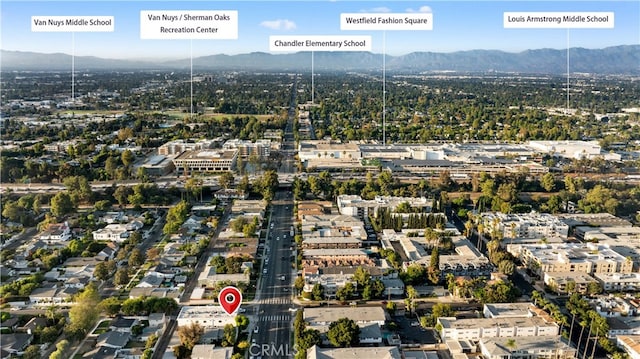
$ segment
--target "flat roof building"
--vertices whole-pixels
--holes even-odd
[[[523,337],[546,336],[550,335],[554,336],[558,334],[559,328],[557,324],[552,322],[547,322],[540,317],[512,318],[487,318],[465,319],[457,319],[454,317],[439,317],[438,322],[442,326],[441,333],[441,337],[444,342],[451,340],[455,341],[467,339],[470,340],[478,340],[483,338],[506,337]]]
[[[223,327],[228,324],[235,325],[235,313],[230,315],[225,312],[221,306],[217,305],[209,305],[205,306],[183,306],[180,311],[177,317],[177,322],[178,326],[185,326],[194,323],[198,323],[206,328]]]
[[[320,308],[304,308],[304,319],[311,327],[316,326],[327,326],[336,321],[342,318],[348,318],[352,320],[360,326],[364,326],[374,323],[381,327],[383,326],[387,317],[385,310],[381,307],[324,307]]]
[[[402,355],[397,347],[363,347],[341,348],[321,348],[317,346],[313,346],[307,350],[307,359],[351,359],[356,358],[379,359],[402,359]]]
[[[231,171],[235,168],[235,166],[238,154],[238,150],[197,150],[195,151],[186,151],[182,153],[173,160],[174,165],[179,175],[198,173],[218,172]]]
[[[603,273],[632,273],[633,265],[632,261],[613,250],[607,245],[592,243],[563,243],[561,244],[534,244],[512,245],[508,246],[508,250],[511,254],[520,259],[525,266],[535,271],[541,279],[546,272],[580,272],[588,274]]]

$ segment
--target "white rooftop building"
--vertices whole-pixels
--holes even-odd
[[[631,260],[612,250],[609,246],[595,243],[564,243],[560,244],[534,244],[508,245],[508,251],[516,257],[520,259],[524,265],[533,270],[542,278],[546,272],[580,272],[588,274],[603,273],[631,273],[633,268],[633,264]]]
[[[535,240],[548,239],[555,239],[566,240],[568,235],[569,226],[553,215],[541,213],[533,212],[526,214],[507,214],[499,212],[488,212],[482,214],[481,220],[486,233],[493,233],[497,231],[502,237],[507,244],[512,238],[517,244],[519,239],[531,239]]]
[[[433,204],[433,201],[424,197],[404,197],[382,196],[377,196],[372,200],[366,200],[358,195],[341,195],[337,197],[337,204],[339,212],[344,215],[357,216],[366,216],[370,214],[375,214],[379,208],[389,208],[393,212],[395,212],[396,207],[403,203],[408,203],[411,207],[420,209],[420,212],[430,212]]]
[[[193,323],[198,323],[207,328],[223,327],[228,324],[235,325],[235,318],[236,314],[234,313],[230,315],[225,312],[221,306],[216,304],[217,305],[197,306],[183,306],[180,311],[177,317],[177,322],[178,326],[183,326],[190,325]]]

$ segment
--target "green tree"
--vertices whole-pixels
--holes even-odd
[[[426,278],[426,270],[421,264],[413,263],[408,266],[406,270],[403,274],[403,279],[405,283],[410,284],[421,284],[425,282]]]
[[[302,292],[303,288],[304,288],[305,282],[304,278],[301,276],[297,276],[294,282],[294,287],[296,290],[298,294]]]
[[[153,353],[153,349],[149,348],[146,348],[143,352],[141,356],[141,359],[152,359]]]
[[[547,174],[543,175],[540,181],[541,187],[547,192],[553,192],[555,188],[555,180],[554,176],[550,173],[545,173]]]
[[[128,202],[128,198],[133,192],[130,187],[122,186],[118,186],[114,192],[113,196],[114,198],[118,203],[121,207],[126,205]]]
[[[298,339],[302,334],[305,329],[306,325],[305,321],[304,320],[304,315],[303,310],[297,310],[295,315],[293,327],[294,327],[294,336],[297,342]]]
[[[111,207],[111,202],[108,200],[103,200],[95,202],[94,207],[97,211],[108,211]]]
[[[129,265],[137,267],[143,264],[145,260],[144,254],[137,248],[136,248],[131,251],[129,258]]]
[[[336,321],[331,323],[328,330],[327,336],[331,344],[337,347],[349,347],[359,344],[359,339],[360,329],[356,323],[352,320],[348,318],[341,318]]]
[[[183,345],[177,345],[173,347],[173,352],[177,359],[186,359],[190,357],[190,350],[188,349]]]
[[[324,297],[324,290],[321,284],[317,283],[313,286],[312,291],[312,296],[314,300],[318,301],[323,299]]]
[[[56,326],[47,326],[49,327],[44,327],[40,333],[40,341],[43,343],[53,343],[59,337],[60,331],[58,327]]]
[[[387,301],[386,307],[387,311],[392,315],[394,315],[397,308],[397,304],[395,302],[391,301],[389,301],[388,303]]]
[[[358,287],[359,288],[363,288],[370,283],[371,279],[371,276],[368,270],[361,266],[359,266],[355,271],[353,276],[352,279],[357,283]]]
[[[223,337],[222,346],[231,346],[235,345],[236,337],[236,330],[234,326],[230,324],[228,324],[224,326],[223,331]]]
[[[109,277],[110,279],[110,273],[106,262],[100,262],[98,263],[97,263],[94,269],[94,277],[99,280],[103,281],[108,279]]]
[[[122,304],[118,298],[116,297],[107,297],[100,302],[99,307],[100,305],[100,310],[109,316],[113,316],[117,315],[120,311]]]
[[[347,282],[344,286],[338,289],[336,293],[336,298],[339,300],[343,301],[347,300],[351,298],[355,295],[356,291],[352,283],[351,282]]]
[[[131,166],[135,160],[135,155],[130,150],[126,150],[122,152],[121,156],[121,160],[123,164],[127,167]]]
[[[114,280],[113,281],[115,285],[122,286],[128,284],[129,280],[129,276],[128,269],[125,267],[120,267],[116,272],[114,276]]]
[[[226,172],[222,173],[219,178],[219,182],[220,186],[226,189],[230,188],[233,183],[234,183],[234,176],[232,172]]]
[[[23,354],[22,359],[39,359],[41,358],[40,351],[40,346],[36,345],[29,345],[25,350]]]
[[[172,234],[176,232],[185,221],[189,213],[190,208],[189,204],[185,201],[181,201],[176,205],[174,207],[170,208],[167,214],[166,222],[163,228],[163,234]]]
[[[244,216],[239,216],[230,222],[230,226],[233,231],[236,232],[242,232],[244,228],[248,223],[248,219]]]
[[[298,350],[305,351],[315,345],[321,344],[321,336],[319,331],[314,329],[306,329],[302,334],[296,343]]]
[[[84,291],[77,295],[75,302],[76,302],[69,311],[69,322],[66,329],[70,336],[77,339],[82,338],[87,335],[99,318],[100,312],[99,306],[100,298],[97,288],[94,283],[84,288]]]
[[[178,327],[177,331],[180,342],[188,351],[191,351],[196,344],[197,344],[204,333],[204,327],[198,323],[193,323],[183,326]]]
[[[56,344],[56,351],[52,352],[50,356],[49,355],[49,359],[62,359],[64,356],[65,352],[68,348],[69,346],[69,342],[65,339],[62,340]]]
[[[2,216],[10,220],[15,222],[19,221],[21,216],[23,215],[24,209],[23,207],[19,206],[17,202],[11,201],[6,201],[3,207],[2,212]]]
[[[504,259],[498,263],[498,268],[499,272],[508,276],[510,276],[514,274],[515,270],[515,265],[513,261],[506,259]]]
[[[236,325],[239,329],[241,331],[245,330],[248,326],[249,324],[249,320],[247,316],[240,314],[239,314],[235,317],[235,321]]]
[[[455,312],[452,308],[451,305],[444,303],[435,303],[432,308],[432,315],[435,321],[437,318],[444,317],[450,317],[455,316]]]
[[[53,196],[50,201],[50,208],[51,212],[54,216],[59,217],[66,215],[75,211],[75,206],[71,199],[71,197],[68,192],[62,191]]]

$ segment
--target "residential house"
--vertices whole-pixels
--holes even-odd
[[[48,321],[46,318],[42,317],[33,317],[22,327],[18,328],[18,330],[25,332],[28,334],[34,334],[35,331],[38,327],[43,328],[48,326]]]
[[[99,347],[106,347],[116,349],[120,349],[124,348],[130,339],[130,334],[125,332],[115,331],[108,331],[98,336],[96,346]]]
[[[49,224],[46,230],[39,235],[39,239],[48,243],[57,242],[67,241],[71,239],[71,230],[67,221],[63,223],[55,224]]]
[[[33,335],[24,333],[13,333],[9,334],[4,334],[0,335],[0,343],[2,350],[12,355],[21,355],[24,351],[31,343],[33,339]]]
[[[5,331],[12,331],[12,332],[16,330],[20,321],[18,317],[11,317],[6,320],[0,323],[0,330]]]
[[[56,287],[41,287],[33,290],[29,296],[30,303],[36,305],[51,305],[60,304],[64,302],[63,298],[61,298],[58,294],[60,290]]]
[[[117,316],[110,324],[109,328],[111,331],[130,334],[133,327],[138,324],[138,320],[134,318],[126,318],[121,316]]]

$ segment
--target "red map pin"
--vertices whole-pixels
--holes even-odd
[[[218,296],[218,300],[220,304],[226,313],[230,315],[236,312],[239,308],[242,301],[242,295],[240,291],[235,287],[231,286],[227,286],[220,291]]]

